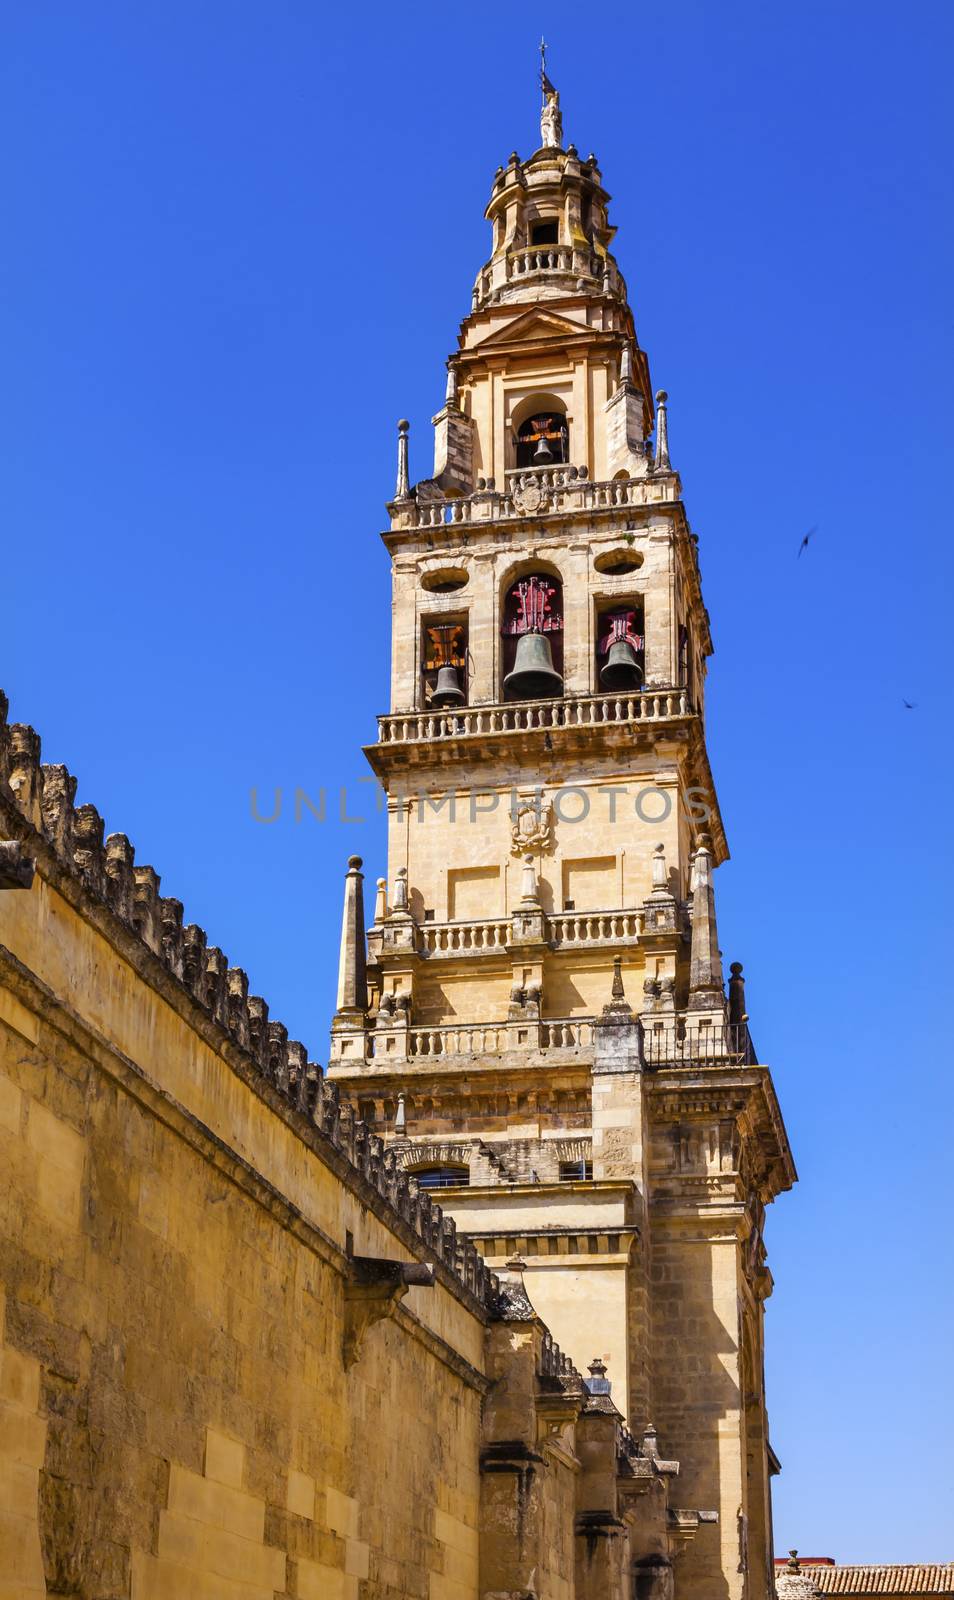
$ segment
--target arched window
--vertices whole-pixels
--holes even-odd
[[[515,439],[516,467],[540,467],[568,462],[568,429],[565,411],[555,410],[551,402],[523,420],[518,426]]]
[[[469,1186],[469,1167],[462,1165],[444,1164],[409,1170],[409,1175],[413,1177],[420,1188],[429,1190],[463,1186]]]
[[[503,634],[503,690],[507,699],[532,699],[550,697],[563,694],[563,635],[562,586],[558,577],[543,573],[531,573],[517,579],[507,591],[504,602]]]

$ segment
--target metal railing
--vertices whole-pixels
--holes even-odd
[[[708,1027],[694,1027],[690,1015],[684,1026],[670,1027],[657,1030],[650,1024],[644,1026],[643,1041],[644,1059],[648,1067],[680,1066],[753,1065],[758,1063],[757,1055],[746,1023],[716,1025]]]

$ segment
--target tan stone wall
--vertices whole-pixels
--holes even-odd
[[[476,1597],[480,1394],[466,1373],[482,1364],[483,1323],[441,1285],[411,1290],[396,1317],[369,1328],[354,1366],[342,1365],[346,1231],[359,1251],[407,1259],[408,1250],[271,1111],[48,887],[39,882],[29,896],[0,896],[0,940],[57,982],[118,1043],[135,1046],[151,1084],[64,1008],[45,1000],[42,1016],[19,994],[0,988],[0,1293],[5,1301],[0,1356],[0,1595],[45,1594],[45,1581],[58,1593],[128,1593],[135,1600],[187,1595],[218,1600],[269,1600],[276,1591],[309,1600],[406,1595],[438,1600]]]
[[[747,1515],[746,1468],[739,1368],[739,1306],[741,1289],[738,1242],[732,1218],[656,1220],[652,1246],[654,1421],[680,1463],[680,1499],[701,1509],[719,1511],[719,1527],[696,1539],[680,1562],[681,1593],[741,1598],[746,1588],[739,1512]],[[752,1594],[764,1594],[765,1574],[757,1571],[752,1574]]]

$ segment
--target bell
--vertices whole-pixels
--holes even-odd
[[[643,674],[633,646],[627,639],[620,638],[613,641],[609,649],[606,662],[599,674],[601,685],[610,690],[619,690],[640,689],[642,682]]]
[[[539,698],[561,694],[563,690],[563,678],[554,668],[549,640],[543,633],[529,632],[519,635],[513,669],[504,679],[504,691],[516,698]]]
[[[431,698],[431,705],[440,707],[464,704],[465,696],[460,686],[457,669],[452,665],[445,665],[439,668],[435,688]]]
[[[537,444],[537,446],[532,458],[532,465],[545,465],[552,462],[553,456],[546,436],[541,436]]]

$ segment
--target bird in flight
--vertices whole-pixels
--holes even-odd
[[[797,554],[798,559],[806,548],[807,549],[810,540],[817,530],[817,527],[812,527],[803,537],[799,546]]]
[[[915,709],[917,703],[913,703],[909,702],[906,698],[902,697],[902,703],[906,709]]]

